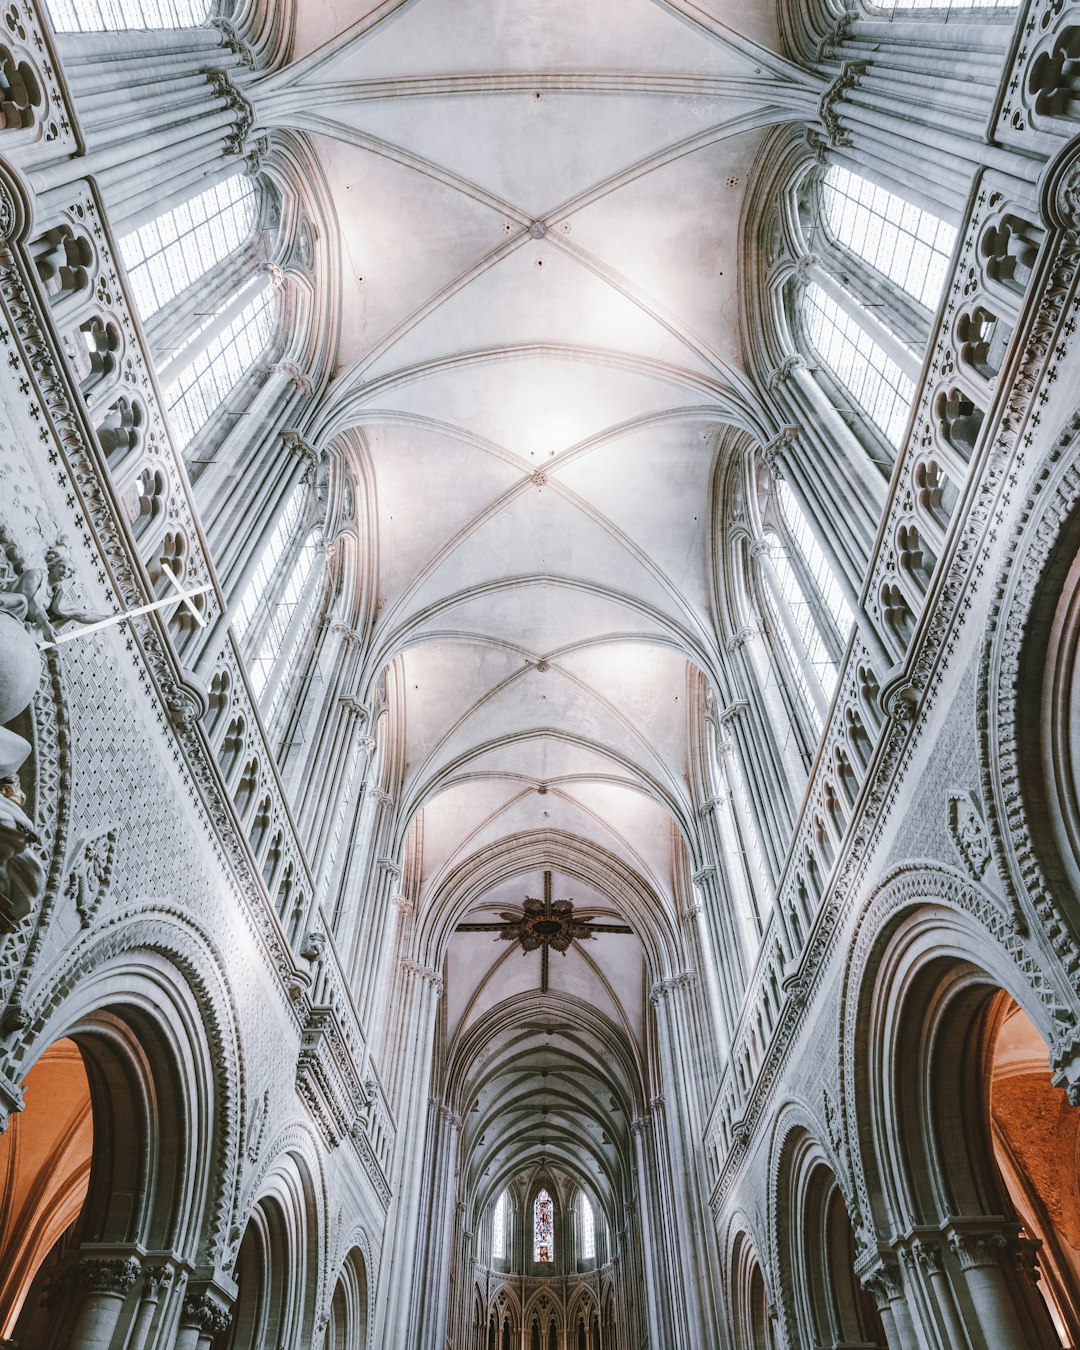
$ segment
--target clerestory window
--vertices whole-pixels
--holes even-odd
[[[249,298],[229,317],[229,309],[212,319],[193,335],[185,347],[195,353],[188,361],[183,350],[176,359],[181,372],[163,392],[178,449],[186,447],[269,344],[273,335],[276,309],[273,292],[266,277],[261,279],[245,293]],[[215,330],[207,341],[207,330]]]
[[[140,315],[146,320],[236,250],[252,233],[255,224],[257,193],[253,181],[243,174],[233,174],[222,182],[167,211],[121,238],[119,245]]]
[[[957,232],[955,228],[918,206],[839,165],[831,165],[823,177],[821,197],[824,220],[828,232],[836,242],[860,258],[928,309],[934,309],[940,298]]]
[[[297,662],[317,607],[321,589],[322,556],[316,534],[312,532],[307,537],[290,571],[280,595],[273,606],[270,618],[257,652],[249,666],[249,675],[257,699],[266,705],[263,709],[264,722],[268,725],[283,702],[286,692],[291,688]]]
[[[548,1263],[554,1261],[554,1207],[552,1198],[546,1189],[542,1188],[535,1196],[533,1222],[533,1261],[539,1263]]]
[[[507,1239],[510,1211],[510,1201],[509,1192],[504,1190],[497,1200],[493,1214],[492,1235],[492,1257],[496,1260],[505,1260],[507,1255]]]
[[[128,30],[152,30],[196,27],[208,18],[210,7],[208,0],[50,0],[49,7],[53,25],[57,32],[82,32]]]
[[[580,1214],[582,1255],[583,1259],[594,1259],[596,1254],[595,1215],[589,1198],[583,1193],[580,1199]]]
[[[914,383],[854,315],[846,311],[815,281],[805,287],[802,314],[807,341],[894,447],[898,448],[904,433],[914,393]],[[852,300],[851,307],[856,314],[860,307]]]
[[[300,483],[294,488],[268,541],[261,553],[255,568],[240,600],[232,626],[234,635],[241,647],[247,645],[249,637],[259,631],[260,621],[265,619],[275,577],[290,546],[298,534],[308,501],[309,490],[306,484]]]

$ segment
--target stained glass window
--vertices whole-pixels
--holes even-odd
[[[506,1259],[506,1243],[510,1203],[508,1191],[503,1191],[496,1203],[493,1219],[492,1238],[492,1256],[496,1259]]]
[[[587,1196],[582,1193],[580,1206],[581,1224],[582,1256],[585,1260],[595,1258],[596,1247],[595,1238],[595,1221],[593,1208]]]
[[[546,1263],[553,1261],[553,1226],[554,1210],[552,1198],[545,1188],[537,1193],[534,1203],[534,1261]]]

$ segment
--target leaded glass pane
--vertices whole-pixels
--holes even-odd
[[[554,1212],[552,1199],[546,1189],[541,1189],[537,1194],[534,1203],[534,1233],[533,1258],[535,1262],[545,1263],[553,1261],[553,1222]]]
[[[281,674],[264,714],[264,720],[268,725],[280,706],[286,691],[290,688],[293,671],[319,599],[320,591],[316,575],[321,565],[320,551],[316,537],[313,532],[305,542],[291,570],[282,594],[274,606],[270,622],[263,636],[258,653],[248,670],[257,699],[262,697],[278,657],[285,651]]]
[[[506,1248],[507,1225],[509,1206],[509,1194],[505,1190],[500,1196],[496,1204],[493,1217],[492,1242],[492,1254],[494,1259],[505,1259]]]
[[[273,332],[275,308],[272,289],[265,285],[224,329],[208,342],[181,374],[165,391],[165,399],[177,447],[184,449],[243,375],[269,344]],[[198,343],[202,338],[197,332],[190,341]]]
[[[194,27],[203,23],[209,12],[209,0],[49,0],[49,10],[56,32],[81,32],[138,29],[150,30]]]
[[[898,448],[904,433],[914,393],[914,383],[860,324],[814,282],[805,287],[803,311],[807,339],[845,387],[893,445]]]
[[[256,618],[266,603],[274,575],[280,562],[299,527],[308,493],[307,485],[301,483],[294,488],[268,542],[262,552],[249,582],[239,603],[232,625],[234,635],[239,642],[243,643]]]
[[[236,174],[125,236],[118,241],[140,315],[146,319],[231,254],[250,236],[254,225],[256,194],[253,182],[244,175]]]
[[[584,1259],[591,1259],[595,1257],[596,1246],[595,1241],[595,1221],[593,1208],[587,1196],[583,1194],[581,1198],[581,1211],[582,1255]]]
[[[822,199],[825,222],[835,239],[928,308],[937,307],[957,233],[952,226],[903,198],[836,164],[829,168],[822,183]]]

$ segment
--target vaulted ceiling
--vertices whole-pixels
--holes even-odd
[[[374,484],[377,594],[367,677],[396,664],[406,770],[396,809],[420,868],[419,922],[447,971],[445,1046],[470,1110],[488,1091],[545,1110],[553,1055],[578,1068],[598,1142],[621,1074],[644,1092],[645,983],[672,962],[693,826],[688,712],[698,676],[719,666],[712,584],[711,478],[718,439],[732,425],[760,438],[773,431],[742,371],[737,307],[741,208],[764,128],[814,112],[813,79],[778,56],[772,6],[734,0],[391,0],[344,28],[342,6],[309,0],[302,8],[292,65],[257,82],[261,120],[305,131],[316,145],[341,220],[344,318],[338,367],[318,432],[324,439],[353,428],[369,457]],[[539,961],[485,933],[454,933],[461,920],[482,921],[541,892],[543,868],[553,868],[555,891],[587,913],[634,928],[551,956],[550,1016],[539,993]],[[487,1127],[478,1173],[509,1165],[512,1135],[535,1154],[544,1131]],[[616,1043],[623,1059],[617,1072],[603,1063]],[[597,1173],[581,1137],[581,1168]]]

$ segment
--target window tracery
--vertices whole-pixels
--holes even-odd
[[[260,556],[249,582],[240,600],[232,626],[235,637],[240,644],[246,644],[248,637],[259,630],[255,619],[264,613],[274,578],[291,542],[298,533],[307,502],[309,489],[302,481],[294,488],[268,541]]]
[[[492,1238],[492,1258],[498,1260],[504,1260],[507,1255],[507,1233],[509,1218],[510,1201],[509,1192],[504,1190],[499,1197],[496,1203],[493,1215]]]
[[[255,696],[261,703],[268,697],[263,720],[269,724],[282,703],[283,696],[289,688],[299,653],[315,612],[321,589],[318,583],[322,567],[322,558],[317,535],[313,530],[306,538],[290,570],[279,598],[274,605],[257,652],[248,667]],[[278,672],[274,680],[275,666]]]
[[[594,1210],[588,1197],[582,1192],[580,1206],[582,1257],[587,1260],[596,1258],[596,1239]]]
[[[926,210],[835,163],[828,168],[821,182],[821,202],[824,225],[832,238],[924,306],[933,310],[940,298],[957,232],[955,228]]]

